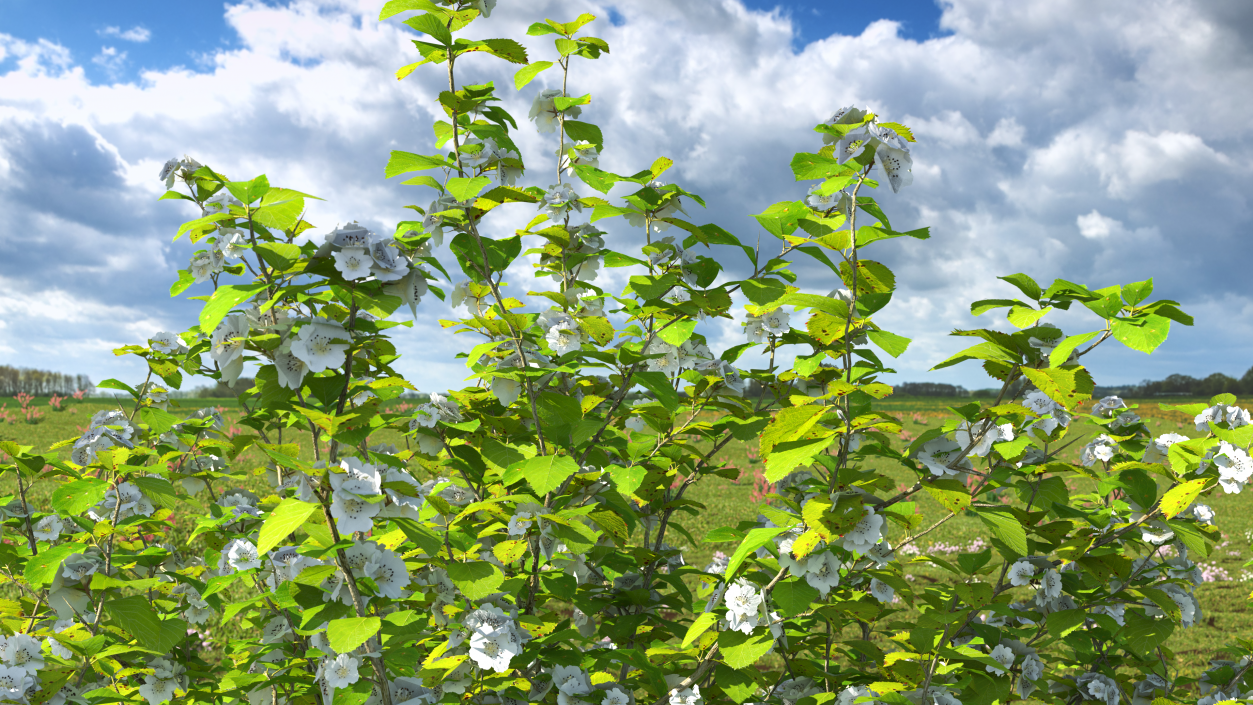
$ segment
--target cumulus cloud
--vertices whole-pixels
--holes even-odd
[[[125,41],[140,43],[146,43],[151,37],[151,31],[141,26],[136,26],[126,30],[122,30],[117,26],[107,26],[96,33],[102,36],[113,36]]]
[[[923,379],[924,370],[962,346],[948,330],[1006,323],[970,318],[969,301],[1017,295],[995,276],[1022,271],[1046,282],[1057,276],[1101,286],[1156,276],[1157,294],[1178,300],[1198,314],[1198,327],[1167,343],[1162,357],[1112,351],[1096,362],[1098,381],[1129,382],[1161,372],[1242,372],[1253,330],[1224,330],[1231,313],[1253,305],[1239,284],[1249,251],[1249,93],[1232,87],[1253,84],[1253,9],[1237,0],[1112,0],[1095,8],[1075,0],[943,0],[945,36],[919,41],[903,38],[896,22],[876,21],[856,36],[834,35],[797,48],[793,23],[785,14],[752,12],[735,0],[649,1],[616,5],[620,21],[590,26],[614,51],[598,62],[574,62],[570,90],[594,95],[584,118],[602,126],[607,141],[601,168],[631,174],[665,154],[677,162],[664,178],[705,196],[710,208],[688,207],[696,223],[715,222],[768,251],[777,245],[749,215],[804,194],[787,167],[792,153],[821,147],[811,127],[843,105],[860,104],[915,128],[914,186],[879,196],[897,229],[931,226],[931,240],[878,242],[868,254],[896,269],[900,290],[876,322],[916,341],[896,366],[902,379]],[[7,290],[82,303],[94,318],[75,322],[26,315],[22,298],[0,308],[6,343],[0,361],[35,365],[52,353],[141,340],[147,328],[181,329],[195,319],[196,303],[163,298],[194,248],[170,240],[179,222],[196,215],[186,203],[160,202],[156,175],[166,158],[187,154],[237,179],[264,173],[274,182],[328,198],[310,208],[316,236],[349,219],[388,233],[431,193],[381,178],[390,149],[434,153],[432,121],[446,117],[435,101],[446,77],[421,69],[400,83],[391,74],[414,57],[411,32],[397,21],[376,23],[377,3],[319,0],[272,4],[250,0],[224,10],[241,48],[211,54],[204,69],[147,70],[135,84],[92,84],[66,47],[0,35],[0,269]],[[452,314],[432,296],[412,330],[398,334],[402,369],[424,390],[460,385],[465,372],[451,355],[474,341],[444,335],[436,321]],[[499,5],[488,23],[471,25],[471,37],[520,36],[535,18],[609,13],[594,0],[545,0]],[[462,84],[494,80],[514,116],[524,118],[534,92],[559,80],[551,69],[519,95],[511,92],[513,66],[474,56],[459,63]],[[527,183],[549,185],[556,139],[523,122],[515,137],[530,168]],[[797,264],[812,291],[825,294],[835,283],[824,266],[808,261]],[[111,359],[91,362],[85,353],[61,363],[97,376],[122,376]],[[718,346],[743,340],[738,322],[717,322],[699,328]],[[533,215],[520,209],[492,216],[487,225],[496,234],[510,233]],[[978,369],[957,367],[929,379],[985,386]],[[1057,319],[1069,333],[1096,328],[1095,318],[1076,310]],[[743,254],[723,250],[729,280],[747,273]],[[553,58],[550,42],[526,36],[532,60]],[[617,245],[640,238],[616,222],[602,221]],[[609,270],[602,276],[620,284],[628,270]],[[509,275],[523,286],[524,262]]]

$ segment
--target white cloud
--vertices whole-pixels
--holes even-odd
[[[1077,225],[1082,236],[1091,239],[1099,239],[1107,237],[1112,233],[1124,231],[1123,224],[1118,220],[1104,216],[1094,208],[1089,214],[1077,216]]]
[[[108,26],[96,32],[101,36],[113,36],[125,41],[140,43],[146,43],[151,37],[151,31],[141,26],[136,26],[123,31],[118,26]]]
[[[1057,276],[1101,286],[1157,275],[1158,294],[1201,309],[1238,292],[1239,263],[1249,258],[1250,126],[1245,118],[1253,108],[1253,61],[1241,28],[1253,27],[1253,15],[1239,4],[1191,0],[1111,0],[1095,8],[1075,0],[945,0],[942,24],[952,34],[921,42],[903,39],[892,21],[873,22],[860,36],[836,35],[794,50],[794,27],[785,15],[750,11],[734,0],[649,1],[619,5],[624,23],[590,26],[614,51],[598,62],[575,62],[570,90],[594,95],[584,117],[606,132],[601,168],[631,174],[665,154],[677,162],[664,178],[705,196],[710,208],[688,207],[695,223],[716,222],[753,244],[761,230],[748,215],[805,193],[786,167],[793,152],[820,148],[811,127],[845,104],[864,105],[915,128],[915,184],[898,195],[878,194],[898,230],[931,225],[931,241],[893,240],[866,252],[894,268],[901,286],[895,301],[875,321],[916,341],[895,366],[910,380],[961,346],[947,331],[1000,322],[969,317],[970,300],[1017,295],[995,276],[1023,271],[1045,282]],[[445,117],[433,100],[446,79],[428,66],[398,83],[391,73],[413,59],[412,32],[395,22],[376,23],[377,2],[306,0],[276,7],[256,0],[227,7],[227,17],[243,48],[210,54],[205,71],[147,71],[132,85],[93,85],[65,47],[0,35],[0,271],[22,292],[62,292],[103,307],[92,340],[132,342],[140,320],[169,329],[194,320],[196,304],[165,301],[165,289],[192,250],[169,241],[179,221],[193,216],[188,204],[153,201],[162,192],[154,173],[168,157],[188,154],[238,179],[266,172],[271,181],[328,198],[311,206],[316,238],[336,223],[357,219],[381,233],[413,214],[401,206],[430,202],[430,192],[381,179],[390,149],[433,153],[431,122]],[[436,322],[452,313],[431,296],[413,329],[397,333],[401,368],[426,390],[459,385],[465,371],[451,355],[474,344],[468,336],[449,337]],[[471,25],[470,37],[521,36],[534,18],[608,13],[593,0],[541,0],[498,7],[485,26]],[[11,306],[0,311],[13,360],[30,361],[72,344],[75,323],[52,321],[36,328]],[[1163,348],[1177,372],[1218,365],[1230,374],[1248,362],[1237,353],[1199,353],[1218,332],[1213,315]],[[496,80],[506,108],[521,120],[535,92],[560,80],[552,69],[519,95],[511,92],[513,67],[486,57],[466,57],[460,84]],[[514,137],[531,167],[527,183],[551,184],[555,141],[523,121]],[[1157,369],[1140,354],[1110,353],[1112,373],[1135,381]],[[489,218],[488,234],[508,235],[534,213],[520,207]],[[715,346],[743,341],[742,327],[726,321],[701,325]],[[974,366],[953,368],[932,379],[979,386],[987,383]],[[825,294],[833,275],[805,260],[802,283]],[[610,245],[624,250],[640,236],[609,220]],[[524,37],[533,59],[552,59],[548,39]],[[730,280],[745,273],[742,253],[723,252]],[[511,292],[528,291],[521,259],[510,271]],[[1058,319],[1074,330],[1091,323],[1079,310]],[[1253,343],[1253,332],[1241,330],[1231,350]],[[621,283],[627,270],[604,270],[603,281]],[[1194,237],[1199,216],[1206,222],[1206,238]],[[117,49],[100,60],[121,62]],[[764,234],[763,251],[778,245]]]
[[[92,58],[92,62],[101,67],[107,74],[115,79],[120,73],[126,62],[127,56],[127,52],[123,51],[119,52],[115,47],[110,46],[106,46],[101,48],[100,52]]]

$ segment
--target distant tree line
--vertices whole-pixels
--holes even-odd
[[[12,396],[22,393],[38,396],[69,395],[79,391],[91,392],[95,385],[87,375],[72,375],[49,371],[0,365],[0,396]]]

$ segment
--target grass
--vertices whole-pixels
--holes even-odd
[[[1247,511],[1249,496],[1219,494],[1210,497],[1224,541],[1207,559],[1199,561],[1210,580],[1197,589],[1206,614],[1197,626],[1176,632],[1167,643],[1181,675],[1198,675],[1211,658],[1223,658],[1222,647],[1232,636],[1253,634],[1253,619],[1247,597],[1253,582],[1241,582],[1243,564],[1253,556],[1249,537],[1253,535],[1253,512]],[[715,551],[732,552],[735,544],[715,544],[699,542],[710,530],[756,517],[761,498],[754,490],[754,472],[761,469],[754,443],[734,442],[723,449],[718,460],[741,471],[738,481],[709,476],[694,486],[687,496],[707,506],[700,516],[675,516],[698,543],[692,547],[676,531],[668,534],[668,542],[683,547],[688,564],[704,567]],[[82,401],[62,411],[48,410],[40,423],[0,422],[0,440],[12,440],[40,451],[57,442],[79,436],[94,412],[115,406],[112,400],[95,399]],[[953,416],[946,408],[970,401],[929,398],[884,400],[879,408],[900,417],[908,434],[914,437]],[[958,515],[917,543],[922,552],[940,557],[987,535],[987,528],[975,517]],[[1189,416],[1160,409],[1157,400],[1140,402],[1137,410],[1154,436],[1169,432],[1198,436]],[[206,657],[221,656],[223,644],[252,630],[248,623],[234,622],[219,626],[210,624],[203,632],[207,644]],[[188,412],[208,405],[219,408],[231,433],[241,432],[237,425],[240,413],[234,399],[180,399],[181,408]],[[181,512],[171,517],[172,525],[167,542],[184,545],[196,523],[193,512]],[[929,495],[920,492],[915,498],[925,527],[948,514]],[[911,471],[882,462],[870,464],[888,475],[899,486],[911,486],[916,478]],[[30,501],[36,511],[45,510],[55,482],[48,480],[36,484],[30,491]],[[910,565],[915,581],[933,582],[950,579],[940,569]],[[235,469],[252,469],[262,464],[262,455],[250,449],[234,462]],[[257,477],[247,477],[242,485],[264,497],[273,492]],[[389,442],[404,448],[404,438],[386,430],[372,438],[372,442]],[[3,478],[0,495],[17,492],[11,477]],[[895,546],[903,538],[900,527],[893,525],[888,536]],[[899,604],[905,611],[892,618],[910,620],[910,607]],[[31,405],[47,409],[47,399],[36,400]],[[1066,460],[1077,460],[1077,448],[1072,448]],[[1197,400],[1170,399],[1168,404],[1179,404]],[[1091,491],[1080,483],[1074,490]],[[12,587],[1,588],[7,598]],[[311,449],[306,447],[303,454],[311,457]],[[67,458],[69,449],[58,451]],[[228,599],[242,599],[242,593]]]

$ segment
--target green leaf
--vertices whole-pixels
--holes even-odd
[[[75,516],[83,514],[87,509],[100,502],[108,488],[108,482],[103,479],[85,477],[81,479],[62,484],[53,492],[51,504],[56,512],[64,516]]]
[[[378,633],[381,627],[381,619],[377,617],[359,617],[332,620],[327,627],[327,638],[332,649],[339,653],[348,653],[365,643],[372,637]]]
[[[936,370],[952,366],[969,359],[981,359],[1012,364],[1021,361],[1021,355],[999,344],[990,342],[984,342],[966,349],[954,355],[934,366],[931,370]]]
[[[450,578],[466,598],[473,600],[480,599],[497,591],[504,581],[504,575],[493,563],[483,562],[461,563],[452,562],[448,564],[446,568]]]
[[[570,108],[576,106],[590,104],[591,100],[590,94],[578,97],[564,97],[560,96],[554,98],[554,106],[556,110],[564,112]]]
[[[179,619],[161,620],[145,596],[138,595],[129,597],[104,600],[104,610],[116,625],[134,637],[142,647],[164,654],[168,652],[186,637],[186,623]]]
[[[201,329],[206,335],[210,335],[220,323],[233,308],[266,288],[266,284],[262,282],[249,285],[228,285],[220,286],[213,294],[202,310],[199,317]]]
[[[573,167],[576,173],[585,184],[602,193],[608,194],[614,184],[623,179],[619,175],[608,172],[592,166],[583,164],[578,164]]]
[[[185,233],[193,229],[198,230],[202,228],[224,220],[228,220],[237,217],[225,212],[219,212],[191,221],[184,223],[177,232],[174,241],[176,241]]]
[[[810,605],[819,597],[818,591],[802,579],[790,579],[777,584],[770,594],[771,599],[785,617],[792,617],[808,610]]]
[[[260,207],[253,211],[252,215],[253,221],[266,227],[278,230],[288,230],[296,225],[305,209],[305,198],[316,198],[291,189],[279,188],[271,188],[261,199]]]
[[[1083,366],[1071,365],[1061,367],[1037,370],[1029,367],[1020,368],[1021,372],[1040,390],[1050,398],[1068,409],[1072,409],[1083,400],[1090,398],[1094,388],[1094,383],[1088,371]]]
[[[452,38],[451,31],[442,19],[434,14],[421,14],[408,19],[403,23],[414,29],[430,36],[442,45],[447,46],[452,44]]]
[[[758,549],[786,530],[785,528],[771,527],[773,528],[758,528],[752,529],[739,545],[729,560],[724,576],[729,580],[744,561]]]
[[[66,543],[51,548],[41,552],[28,560],[24,569],[24,575],[28,583],[35,589],[51,583],[65,558],[75,553],[79,553],[85,550],[86,545],[78,543]]]
[[[260,530],[257,547],[258,555],[263,556],[287,538],[309,518],[317,507],[317,505],[292,498],[288,498],[281,501],[266,519]]]
[[[426,156],[400,151],[392,151],[385,169],[385,178],[389,178],[413,171],[419,171],[436,168],[450,168],[456,166],[442,156]]]
[[[1140,282],[1124,285],[1121,292],[1123,299],[1127,305],[1134,306],[1140,303],[1146,299],[1152,294],[1154,287],[1152,277],[1150,279]]]
[[[681,644],[681,649],[686,649],[702,634],[706,631],[718,621],[717,613],[707,612],[698,616],[689,627]]]
[[[627,494],[634,494],[645,478],[647,471],[643,466],[635,465],[628,467],[611,465],[608,469],[615,486],[620,493]]]
[[[169,509],[175,509],[179,503],[175,490],[168,480],[158,477],[141,476],[143,477],[132,477],[129,481],[159,506]]]
[[[1115,320],[1112,327],[1112,336],[1128,347],[1148,354],[1152,353],[1168,336],[1171,320],[1159,315],[1150,314],[1142,319],[1138,317],[1131,320]]]
[[[449,194],[450,194],[459,201],[466,201],[476,197],[484,188],[492,183],[491,178],[484,176],[479,176],[471,178],[457,177],[449,178],[445,186]]]
[[[1102,298],[1089,301],[1082,301],[1083,305],[1104,319],[1111,319],[1118,315],[1123,307],[1120,289],[1114,286],[1111,290],[1102,290],[1095,293]]]
[[[969,490],[960,481],[953,479],[939,479],[923,484],[926,491],[946,509],[954,513],[958,513],[969,507],[972,501]]]
[[[681,319],[667,324],[657,332],[657,336],[668,343],[675,346],[680,346],[690,338],[695,328],[697,321],[693,319]]]
[[[635,372],[632,379],[653,393],[658,401],[668,410],[672,412],[679,407],[680,401],[678,393],[671,382],[664,373],[653,371]]]
[[[787,294],[787,286],[782,281],[772,278],[744,280],[741,284],[741,288],[746,297],[756,306],[765,306],[771,304]]]
[[[1033,326],[1050,311],[1053,307],[1048,307],[1038,310],[1028,307],[1022,307],[1016,306],[1011,308],[1007,315],[1007,319],[1011,324],[1020,329],[1029,328]]]
[[[1087,342],[1098,335],[1099,331],[1069,336],[1055,347],[1049,357],[1050,366],[1055,368],[1065,364],[1074,350],[1079,346]]]
[[[734,669],[747,669],[755,663],[773,647],[773,638],[768,630],[758,630],[756,634],[743,634],[737,631],[728,631],[719,633],[718,642],[723,662],[728,666]]]
[[[300,248],[296,245],[288,243],[258,243],[254,249],[268,265],[277,270],[284,271],[290,268],[299,261],[301,254]]]
[[[790,165],[797,181],[816,179],[826,179],[834,177],[844,177],[856,175],[858,169],[856,164],[841,164],[834,158],[817,154],[799,153],[794,155]]]
[[[912,339],[910,339],[882,330],[866,331],[867,338],[893,357],[898,357],[905,352]]]
[[[775,203],[760,214],[754,215],[755,219],[769,232],[777,237],[782,238],[794,232],[799,225],[799,220],[811,214],[811,209],[801,201]]]
[[[834,433],[830,433],[822,437],[816,438],[782,442],[775,445],[766,461],[766,469],[765,476],[768,481],[773,482],[778,481],[799,467],[806,467],[812,464],[817,456],[828,448],[838,439]]]
[[[538,74],[554,65],[553,62],[545,61],[539,61],[530,64],[524,67],[515,73],[514,81],[516,90],[520,90],[535,78]]]
[[[1028,275],[1020,273],[1010,275],[998,278],[1012,284],[1030,298],[1037,301],[1041,298],[1042,291],[1038,284]]]
[[[1148,616],[1138,610],[1127,610],[1125,614],[1125,626],[1119,634],[1127,649],[1144,658],[1150,657],[1155,651],[1172,634],[1174,627],[1174,623],[1167,619],[1157,619]]]
[[[546,455],[533,457],[523,462],[520,467],[522,475],[538,495],[543,496],[556,489],[568,478],[579,470],[579,465],[574,459],[567,456]]]
[[[1200,478],[1181,483],[1170,490],[1163,497],[1159,506],[1167,519],[1171,519],[1188,508],[1202,492],[1211,478]]]
[[[574,141],[585,141],[599,146],[603,144],[603,136],[601,130],[596,125],[577,121],[567,120],[564,124],[567,136]]]
[[[890,269],[881,263],[870,260],[858,260],[855,269],[846,261],[840,263],[840,276],[845,285],[861,293],[889,293],[895,289],[895,278]]]
[[[991,529],[994,535],[1020,556],[1028,555],[1028,549],[1025,528],[1009,509],[981,507],[976,510],[977,516]]]
[[[1055,637],[1064,637],[1082,626],[1088,617],[1086,611],[1081,609],[1069,609],[1051,613],[1047,617],[1047,622],[1050,633]]]

